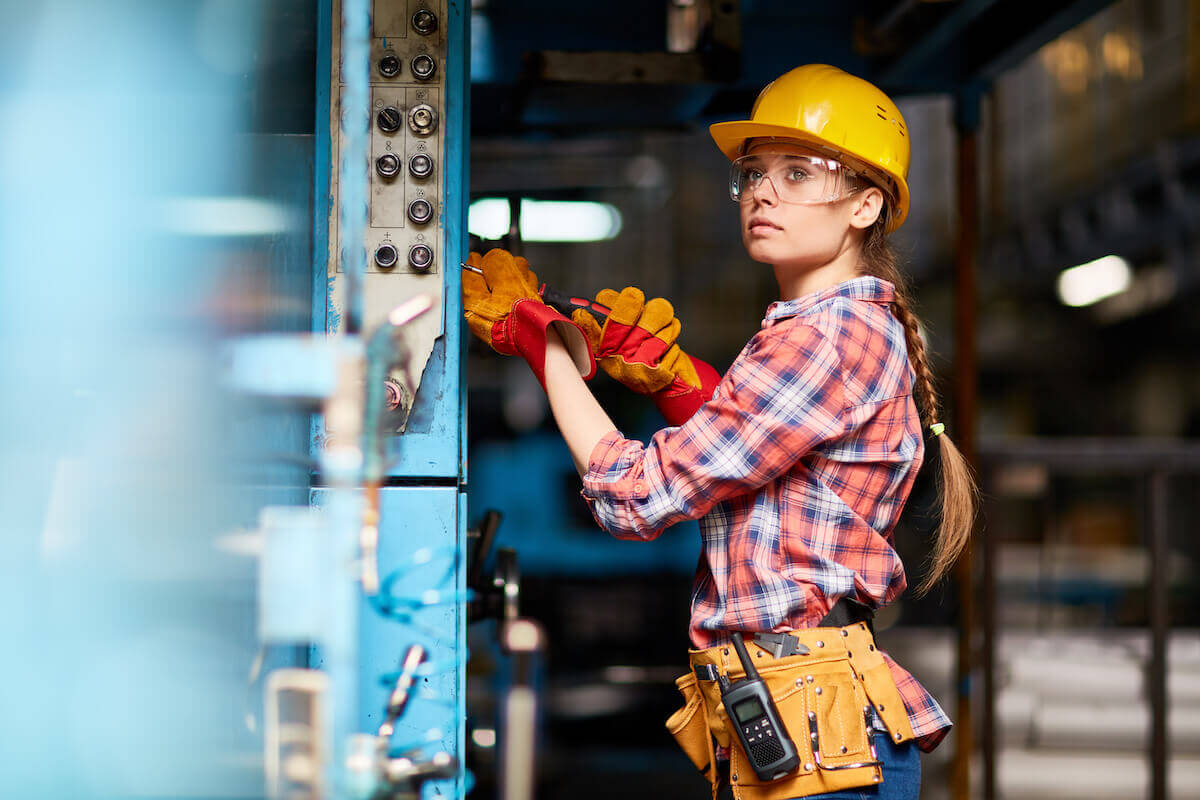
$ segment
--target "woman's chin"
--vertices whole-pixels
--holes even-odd
[[[772,247],[770,243],[758,238],[751,238],[747,237],[744,241],[744,246],[749,257],[754,261],[766,264],[772,264],[784,253],[778,252],[779,248]]]

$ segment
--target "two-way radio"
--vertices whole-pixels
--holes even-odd
[[[759,780],[770,781],[782,777],[799,765],[799,755],[782,722],[766,685],[757,672],[746,651],[741,633],[733,632],[731,636],[746,677],[732,685],[726,675],[721,674],[718,679],[723,704],[752,767]]]

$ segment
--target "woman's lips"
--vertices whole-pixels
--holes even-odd
[[[774,231],[782,230],[780,226],[763,219],[752,219],[749,223],[748,228],[749,232],[753,234],[764,235]]]

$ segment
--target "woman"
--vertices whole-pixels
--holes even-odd
[[[975,489],[968,468],[943,431],[924,345],[886,238],[908,214],[908,134],[898,108],[873,85],[828,65],[806,65],[782,76],[762,91],[748,120],[713,125],[710,133],[731,164],[730,191],[739,208],[743,241],[752,260],[772,265],[781,296],[723,378],[674,344],[680,327],[666,301],[645,302],[637,289],[600,293],[611,312],[603,328],[579,311],[574,324],[542,305],[528,265],[497,250],[480,261],[485,277],[464,274],[464,303],[471,328],[500,352],[519,353],[528,360],[547,391],[552,411],[583,480],[583,491],[598,522],[616,537],[648,539],[684,518],[700,520],[703,548],[692,597],[692,671],[676,682],[687,702],[667,724],[685,751],[720,791],[750,800],[820,797],[917,798],[920,763],[912,745],[929,752],[952,725],[934,699],[906,671],[875,648],[870,624],[873,611],[890,603],[906,588],[905,570],[891,544],[891,534],[923,458],[923,426],[940,441],[942,516],[926,590],[948,570],[967,540],[975,511]],[[745,676],[730,638],[740,632],[799,757],[783,775],[759,774],[734,729],[720,686]],[[595,359],[616,379],[653,398],[673,425],[644,444],[623,438],[583,382]]]

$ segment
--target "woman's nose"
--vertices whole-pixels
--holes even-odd
[[[762,202],[766,205],[771,206],[775,205],[778,201],[778,194],[770,177],[765,175],[762,180],[752,189],[752,196],[756,202]],[[768,184],[771,186],[769,192],[765,188]]]

